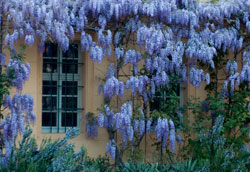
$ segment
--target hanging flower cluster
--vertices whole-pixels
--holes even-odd
[[[96,61],[99,63],[97,64],[101,64],[102,59],[104,58],[105,54],[103,51],[102,47],[100,47],[96,45],[94,44],[96,43],[93,43],[91,48],[90,49],[90,53],[89,57],[95,62]]]
[[[237,71],[237,62],[235,61],[228,61],[226,65],[226,72],[229,72],[231,76],[232,75],[235,74]]]
[[[235,82],[237,86],[239,86],[241,81],[241,79],[239,73],[237,71],[237,62],[235,61],[228,61],[226,65],[226,73],[227,71],[230,75],[226,81],[224,83],[224,89],[227,89],[228,83],[230,83],[230,87],[231,91],[233,91],[235,87]]]
[[[216,49],[213,47],[209,46],[209,42],[205,41],[204,40],[199,34],[195,33],[194,33],[191,38],[191,39],[188,40],[186,52],[185,52],[187,56],[191,58],[195,58],[200,59],[203,63],[207,63],[207,62],[212,66],[210,67],[214,68],[213,56],[217,54]]]
[[[203,70],[194,68],[195,67],[192,67],[189,73],[189,79],[192,84],[198,88],[200,87],[201,83],[201,82],[205,80],[205,76],[203,72]]]
[[[22,91],[24,82],[29,78],[31,68],[28,62],[25,64],[22,63],[21,60],[15,58],[11,58],[9,61],[7,68],[8,73],[7,74],[12,81],[14,87],[16,87],[18,91]]]
[[[243,66],[242,70],[240,74],[240,81],[245,81],[250,82],[250,52],[248,51],[244,52],[243,51],[242,61],[245,62]]]
[[[106,54],[107,51],[108,56],[111,56],[112,51],[111,47],[112,39],[112,34],[110,30],[107,30],[107,34],[106,37],[103,33],[103,31],[101,28],[98,32],[98,43],[102,46],[104,54]]]
[[[154,81],[156,86],[158,87],[162,85],[167,85],[169,82],[168,76],[165,71],[161,71],[161,73],[157,73],[153,81]]]
[[[139,28],[137,32],[137,42],[141,48],[144,43],[145,45],[145,49],[147,53],[148,51],[149,55],[151,55],[156,51],[157,51],[162,48],[165,42],[166,42],[166,38],[169,39],[173,38],[172,37],[171,32],[170,30],[168,34],[164,34],[160,28],[151,27],[149,28],[145,26],[143,26]],[[159,27],[161,26],[156,26]]]
[[[176,136],[175,135],[175,129],[174,124],[172,120],[158,118],[157,123],[153,125],[153,118],[146,119],[142,110],[139,108],[139,118],[133,118],[132,102],[125,102],[121,107],[120,112],[114,114],[114,113],[106,104],[104,107],[104,111],[98,114],[98,123],[99,127],[103,128],[104,127],[110,130],[116,131],[121,133],[123,146],[125,147],[127,144],[127,142],[132,142],[135,134],[137,134],[142,137],[147,133],[148,135],[154,131],[157,139],[162,141],[162,147],[165,148],[167,143],[168,136],[170,140],[171,150],[174,151],[175,149],[174,145]],[[115,158],[115,154],[116,144],[114,140],[110,140],[106,146],[106,154],[110,154],[113,159]],[[111,149],[115,149],[112,152]],[[170,132],[168,131],[170,127]],[[180,140],[182,139],[178,138]]]
[[[161,119],[160,116],[157,121],[157,124],[155,128],[155,132],[156,136],[159,141],[162,141],[162,147],[165,148],[166,148],[168,137],[169,136],[170,143],[170,147],[173,152],[175,151],[175,127],[173,121],[171,120],[167,121],[169,120],[165,118]],[[169,130],[170,127],[170,132]]]
[[[172,151],[175,151],[175,138],[176,140],[175,131],[175,126],[172,120],[169,121],[170,130],[170,134],[169,138],[170,142],[170,147]]]
[[[100,91],[102,91],[105,98],[107,98],[111,99],[113,95],[118,96],[118,95],[122,97],[123,97],[124,93],[124,84],[123,82],[118,80],[115,76],[111,76],[113,77],[108,78],[106,82],[103,84],[99,86]]]
[[[6,119],[0,122],[0,129],[3,129],[3,136],[5,151],[5,160],[4,158],[5,163],[7,162],[11,154],[12,147],[14,143],[14,139],[17,135],[19,133],[24,133],[24,124],[30,122],[34,123],[34,122],[36,118],[33,111],[33,106],[34,102],[32,96],[27,94],[23,95],[19,94],[15,94],[12,99],[9,95],[6,95],[4,99],[4,107],[10,109],[10,113],[6,118]]]
[[[141,53],[136,51],[137,50],[128,50],[125,55],[125,64],[129,63],[133,64],[133,71],[136,76],[138,73],[138,63],[142,58]]]
[[[134,65],[136,64],[142,59],[141,54],[141,53],[134,50],[128,50],[125,55],[125,64],[128,63],[130,63]]]
[[[105,127],[109,129],[112,129],[114,127],[115,123],[115,115],[112,109],[110,109],[106,104],[104,107],[104,112],[100,112],[98,115],[98,124],[101,128]]]
[[[83,31],[81,34],[81,49],[84,51],[88,51],[92,45],[92,37],[88,34],[87,34]]]
[[[123,57],[124,53],[124,52],[123,48],[115,48],[115,55],[117,59],[121,59]]]
[[[88,137],[90,137],[95,138],[98,134],[98,128],[97,123],[98,125],[96,117],[95,117],[91,114],[89,113],[85,115],[86,122],[85,127],[86,132]]]
[[[131,123],[132,117],[132,102],[126,102],[121,106],[121,110],[120,113],[116,113],[115,118],[115,127],[117,131],[121,132],[123,143],[125,146],[127,142],[127,140],[132,142],[134,133],[133,128]]]
[[[207,3],[203,2],[200,2],[197,4],[198,14],[196,15],[200,16],[201,19],[206,20],[223,21],[224,18],[230,18],[231,16],[241,12],[241,10],[249,7],[250,5],[245,2],[247,1],[241,0],[234,0],[230,1],[224,0],[220,0],[222,1],[219,1],[214,4]]]
[[[5,65],[6,61],[6,54],[4,53],[0,53],[0,65],[3,66]]]
[[[243,43],[243,39],[242,37],[238,38],[238,32],[235,28],[231,27],[233,28],[225,29],[219,29],[215,31],[215,32],[212,36],[213,44],[214,42],[214,47],[217,49],[223,49],[224,53],[226,50],[226,49],[231,48],[233,51],[242,48]]]
[[[198,27],[199,26],[198,23],[198,18],[193,11],[191,11],[183,9],[180,9],[176,10],[174,14],[172,16],[172,23],[175,24],[179,25],[190,26],[190,28]]]
[[[111,158],[114,159],[115,159],[116,155],[116,144],[114,139],[110,140],[106,145],[106,152],[104,153],[109,154],[110,154]]]
[[[137,90],[139,94],[142,95],[143,95],[144,92],[146,88],[146,86],[149,82],[149,78],[146,76],[140,76],[138,77],[130,76],[129,80],[127,80],[126,85],[126,89],[132,88],[131,89],[132,95],[136,95],[135,94]]]

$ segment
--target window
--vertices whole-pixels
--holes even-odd
[[[81,79],[82,64],[80,56],[79,48],[79,44],[71,44],[68,51],[64,52],[55,44],[45,44],[45,50],[43,54],[43,65],[42,100],[42,132],[65,132],[68,127],[80,127],[80,117],[82,109],[81,106],[81,94],[83,86],[81,84]]]
[[[151,112],[155,110],[160,111],[162,111],[171,114],[175,113],[176,109],[183,106],[183,89],[181,85],[182,84],[177,84],[180,82],[174,82],[176,83],[171,83],[167,86],[158,88],[156,89],[155,96],[150,102],[150,110]]]

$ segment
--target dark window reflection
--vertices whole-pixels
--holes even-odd
[[[76,127],[77,125],[77,113],[62,113],[62,122],[61,124],[64,128],[65,126],[69,127],[71,126],[74,127],[72,126]]]
[[[42,126],[56,126],[56,113],[44,112],[42,114]]]
[[[78,61],[76,60],[64,60],[66,59],[62,60],[62,73],[78,73]]]
[[[78,89],[77,85],[77,81],[63,81],[62,84],[62,95],[77,95],[77,89]]]
[[[69,48],[67,51],[63,52],[63,58],[73,58],[77,59],[78,57],[78,45],[76,44],[71,44],[70,43]]]
[[[46,43],[45,46],[45,50],[43,54],[43,57],[57,57],[57,49],[58,51],[57,46],[58,45],[50,43]]]
[[[47,95],[57,95],[57,81],[43,81],[43,89],[42,94]]]
[[[57,97],[43,96],[42,99],[42,108],[48,110],[55,110],[57,106]]]
[[[43,59],[43,73],[57,73],[57,59]]]
[[[62,97],[62,108],[65,110],[70,110],[68,111],[73,110],[75,109],[73,108],[77,108],[77,97]]]

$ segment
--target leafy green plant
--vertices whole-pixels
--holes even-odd
[[[117,169],[116,172],[161,172],[168,171],[168,170],[167,166],[161,166],[157,163],[136,163],[129,162],[125,163],[125,165]]]
[[[31,137],[32,131],[30,128],[26,127],[26,130],[21,140],[18,145],[14,145],[9,162],[7,163],[7,167],[0,163],[0,171],[5,172],[17,171],[20,172],[38,172],[53,171],[57,172],[62,171],[75,172],[84,170],[86,156],[87,154],[85,148],[83,147],[77,152],[74,151],[74,145],[69,143],[68,144],[68,140],[73,138],[79,134],[79,130],[74,128],[67,130],[66,135],[62,140],[58,139],[52,142],[51,139],[44,139],[39,149],[35,139]]]
[[[169,169],[169,171],[173,172],[177,171],[175,172],[192,172],[197,171],[197,160],[188,159],[187,161],[179,162],[181,163],[172,164]]]
[[[246,150],[240,149],[236,150],[234,144],[228,145],[228,138],[224,134],[224,117],[221,115],[214,120],[214,124],[211,129],[199,128],[200,132],[195,139],[190,139],[188,146],[189,154],[197,163],[197,169],[199,169],[202,171],[227,172],[228,171],[249,171],[250,169],[249,163],[250,157],[250,152],[244,151]]]
[[[96,159],[88,157],[86,158],[85,167],[85,171],[88,172],[107,172],[111,171],[112,167],[110,163],[109,158],[106,156],[100,156],[96,158]]]

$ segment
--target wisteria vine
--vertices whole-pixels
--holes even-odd
[[[210,2],[201,2],[193,0],[153,0],[149,1],[139,0],[67,0],[63,1],[57,0],[9,0],[0,2],[1,22],[5,27],[5,45],[13,49],[16,42],[23,38],[26,44],[32,46],[38,40],[39,49],[42,50],[46,41],[55,41],[64,50],[69,49],[69,43],[75,39],[75,33],[80,33],[82,51],[89,51],[89,57],[95,62],[101,63],[104,57],[114,55],[118,62],[110,68],[107,74],[105,82],[99,87],[105,98],[110,100],[115,96],[123,96],[126,89],[131,91],[133,96],[138,95],[143,97],[144,104],[155,97],[156,89],[168,85],[170,76],[178,76],[184,84],[189,79],[190,83],[199,88],[203,82],[210,83],[210,76],[206,69],[215,69],[214,58],[217,54],[217,50],[227,51],[232,50],[235,56],[229,60],[226,66],[229,75],[224,84],[225,90],[230,84],[231,92],[242,82],[250,82],[250,49],[247,38],[250,31],[250,2],[245,0],[220,0],[214,3]],[[139,135],[145,134],[145,130],[139,128],[145,128],[148,133],[152,131],[150,126],[157,121],[155,132],[158,139],[162,139],[164,148],[169,135],[171,150],[174,150],[175,139],[180,143],[180,137],[175,136],[175,125],[173,119],[169,118],[153,120],[150,116],[144,114],[137,119],[133,118],[131,107],[131,103],[126,103],[121,106],[121,111],[116,113],[109,109],[99,114],[98,121],[87,123],[86,129],[89,136],[96,136],[96,131],[92,133],[91,129],[96,130],[92,125],[98,125],[102,127],[112,128],[121,132],[124,145],[127,140],[132,141],[134,133],[139,130]],[[20,64],[13,59],[7,68],[17,73],[17,78],[13,79],[13,84],[18,90],[22,90],[22,83],[27,79],[30,68],[28,65]],[[134,71],[125,82],[118,79],[120,69],[126,65],[132,65]],[[114,159],[116,143],[112,138],[107,145],[107,151]],[[243,66],[241,72],[236,57],[242,58]],[[142,75],[139,63],[145,63],[145,71]],[[128,46],[128,41],[133,36],[132,46]],[[4,64],[4,54],[2,54],[0,63]],[[200,63],[204,64],[205,68],[198,68]],[[97,41],[93,36],[92,32],[96,33]],[[2,127],[7,126],[7,117],[5,123]]]

